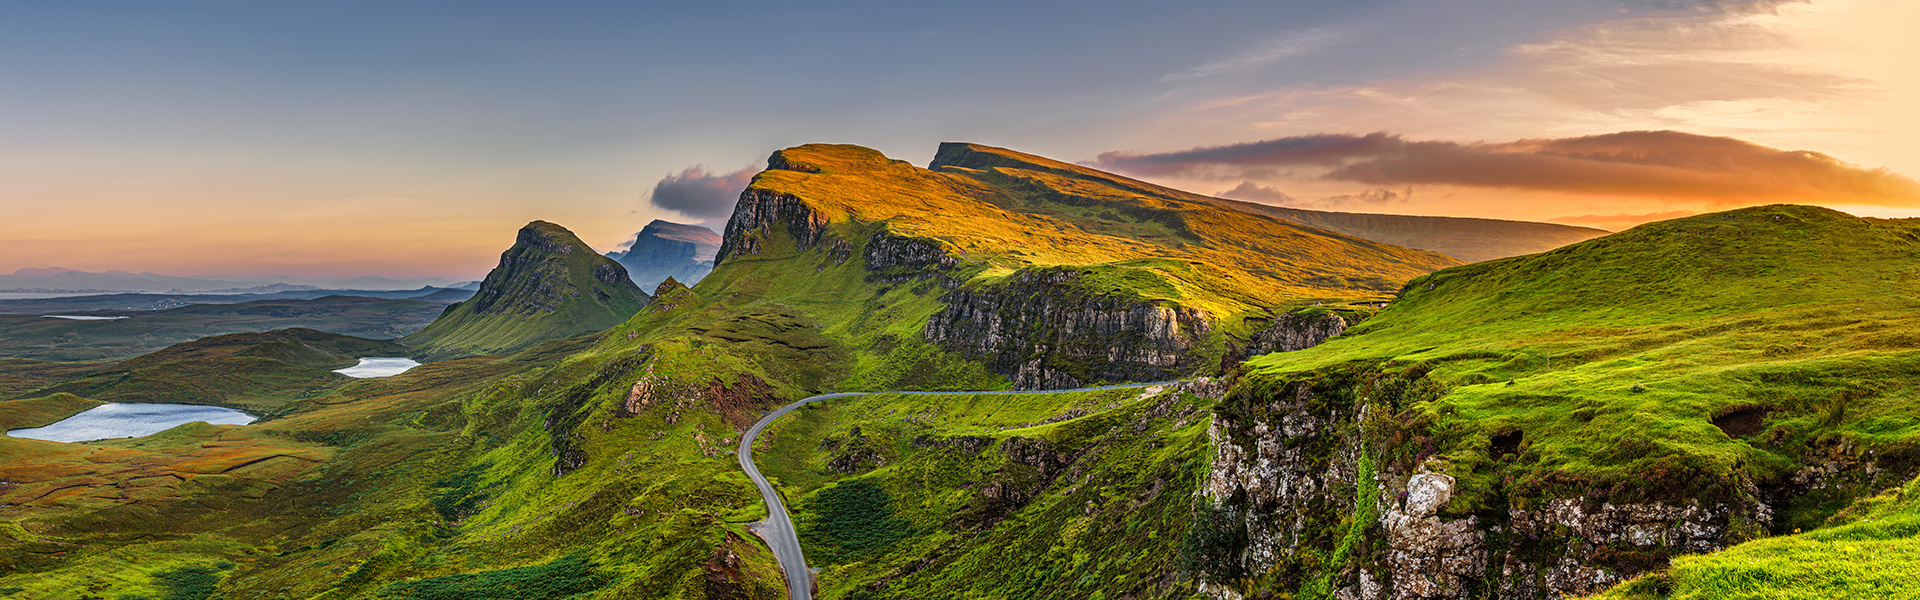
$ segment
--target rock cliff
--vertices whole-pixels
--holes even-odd
[[[650,298],[631,280],[625,268],[610,258],[600,255],[564,227],[536,220],[518,231],[514,245],[506,251],[472,298],[452,305],[428,327],[402,340],[435,357],[515,351],[543,341],[609,328],[624,321],[646,304]]]
[[[1215,451],[1204,495],[1239,518],[1245,528],[1245,543],[1238,553],[1215,558],[1231,562],[1238,572],[1278,574],[1255,588],[1301,588],[1336,598],[1363,600],[1462,598],[1534,599],[1596,593],[1645,572],[1664,567],[1671,555],[1712,551],[1744,541],[1770,525],[1773,512],[1751,481],[1734,482],[1720,493],[1701,494],[1619,489],[1583,489],[1576,492],[1496,489],[1491,500],[1478,503],[1455,502],[1459,485],[1417,426],[1392,417],[1398,405],[1418,395],[1424,384],[1417,377],[1375,374],[1335,375],[1266,388],[1242,383],[1216,413],[1210,433]],[[1214,598],[1239,598],[1245,590],[1218,583],[1208,588]]]

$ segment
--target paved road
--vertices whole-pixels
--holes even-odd
[[[758,420],[740,440],[737,455],[740,465],[754,482],[767,505],[769,518],[753,526],[756,533],[765,540],[786,574],[791,600],[811,600],[812,574],[805,561],[801,547],[783,499],[759,471],[752,458],[752,442],[774,421],[807,404],[840,397],[882,393],[917,395],[972,395],[985,394],[1000,395],[1061,393],[1147,387],[1179,383],[1175,381],[1123,384],[1061,390],[1005,391],[891,391],[830,393],[809,397],[782,407]]]

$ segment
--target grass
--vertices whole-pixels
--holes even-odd
[[[1612,600],[1693,599],[1774,599],[1903,598],[1920,596],[1920,580],[1913,577],[1914,564],[1920,564],[1920,478],[1908,484],[1859,501],[1829,521],[1827,528],[1753,541],[1710,554],[1676,558],[1668,569],[1628,582],[1594,598]]]
[[[0,314],[0,356],[64,362],[124,359],[206,337],[227,334],[293,328],[305,328],[345,335],[382,339],[403,336],[425,327],[449,305],[443,302],[346,296],[331,296],[309,300],[264,300],[231,304],[201,304],[161,310],[123,310],[89,311],[80,314],[127,317],[119,319],[86,321],[48,318],[35,314]]]
[[[1920,420],[1910,417],[1920,340],[1903,332],[1914,326],[1913,287],[1920,279],[1913,224],[1861,219],[1814,207],[1768,206],[1658,223],[1547,253],[1449,269],[1412,281],[1394,304],[1344,337],[1305,351],[1271,355],[1248,361],[1249,381],[1275,383],[1360,364],[1405,371],[1448,387],[1443,397],[1413,406],[1407,418],[1431,423],[1452,474],[1467,484],[1451,509],[1467,513],[1485,506],[1494,488],[1505,486],[1520,503],[1611,489],[1618,499],[1728,495],[1736,481],[1771,481],[1793,468],[1797,457],[1843,441],[1882,449],[1882,459],[1898,462],[1919,448]],[[1750,407],[1767,410],[1764,431],[1735,437],[1710,423],[1717,416]],[[1487,446],[1493,434],[1523,432],[1518,461],[1497,462]]]
[[[1008,164],[981,169],[954,167],[924,170],[858,146],[809,145],[780,151],[780,159],[813,170],[770,170],[760,174],[749,188],[797,196],[824,219],[834,222],[884,223],[898,235],[936,240],[967,263],[986,267],[974,276],[984,284],[1019,269],[1070,266],[1101,270],[1104,283],[1092,283],[1089,289],[1152,301],[1176,301],[1224,317],[1306,304],[1380,298],[1408,278],[1457,263],[1448,257],[1296,225],[1292,222],[1241,212],[1186,196],[1157,195],[1100,181],[1058,175],[1031,164]]]
[[[84,398],[70,394],[58,393],[36,398],[28,398],[9,400],[0,400],[0,431],[25,428],[44,427],[76,414],[103,404],[103,402]]]
[[[561,226],[536,220],[520,230],[515,244],[502,255],[500,265],[488,274],[475,297],[452,305],[429,326],[402,339],[404,343],[421,349],[427,356],[439,358],[520,351],[542,341],[603,330],[626,320],[648,302],[648,297],[628,278],[624,267],[597,252]]]
[[[352,366],[363,356],[404,356],[412,350],[390,341],[372,340],[305,329],[291,329],[266,332],[221,335],[205,338],[96,369],[82,376],[33,393],[68,393],[103,401],[142,402],[166,402],[219,405],[261,413],[271,412],[299,399],[315,396],[354,380],[331,370]]]
[[[821,598],[1000,597],[1062,598],[1115,597],[1188,597],[1194,580],[1180,577],[1180,549],[1193,517],[1192,495],[1205,469],[1207,402],[1177,392],[1145,393],[1138,389],[1021,396],[904,396],[881,394],[845,398],[808,406],[775,425],[761,441],[761,467],[793,503],[810,564],[820,568]],[[848,528],[868,536],[865,548],[851,552],[830,526],[847,503],[868,508]],[[881,459],[848,471],[830,467],[858,449],[873,449]]]
[[[579,555],[568,555],[545,564],[453,575],[391,584],[383,588],[375,597],[411,600],[564,600],[587,597],[611,582],[611,578],[600,572],[596,565]]]
[[[1009,169],[1041,174],[1056,179],[1076,180],[1080,188],[1117,190],[1112,195],[1128,194],[1219,206],[1227,209],[1271,217],[1309,227],[1404,247],[1438,252],[1467,263],[1540,252],[1607,234],[1597,229],[1554,224],[1483,219],[1313,211],[1207,197],[1028,154],[976,144],[943,143],[935,158],[932,169],[987,171]]]

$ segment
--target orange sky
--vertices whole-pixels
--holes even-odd
[[[656,182],[696,164],[726,170],[782,147],[815,141],[861,143],[924,165],[939,141],[974,141],[1079,161],[1116,151],[1151,154],[1315,134],[1384,132],[1410,140],[1476,145],[1659,129],[1735,138],[1778,149],[1818,151],[1864,169],[1920,177],[1920,37],[1920,1],[1782,3],[1735,11],[1624,12],[1610,3],[1391,3],[1361,9],[1334,3],[1127,4],[1090,17],[1081,3],[1017,5],[1025,19],[951,15],[946,22],[908,8],[853,3],[873,21],[806,12],[758,17],[718,8],[675,5],[707,27],[641,50],[609,51],[610,40],[639,40],[630,29],[505,16],[487,28],[421,33],[416,25],[450,19],[417,5],[384,30],[323,11],[392,10],[383,6],[195,5],[140,10],[283,11],[314,28],[310,46],[297,46],[285,29],[206,32],[208,20],[124,14],[123,48],[80,47],[89,28],[112,29],[96,15],[21,15],[20,5],[0,9],[0,81],[0,273],[34,267],[247,275],[274,274],[478,277],[493,265],[519,225],[538,218],[563,224],[609,251],[651,219],[690,220],[645,200]],[[1388,186],[1329,179],[1312,169],[1229,177],[1143,176],[1201,193],[1221,193],[1245,181],[1284,192],[1307,206],[1337,210],[1549,220],[1609,228],[1740,205],[1695,194],[1619,193],[1447,184]],[[1819,203],[1867,216],[1920,216],[1920,199],[1861,202],[1825,197]],[[808,42],[763,35],[701,38],[698,31],[781,31],[816,16],[828,32]],[[774,59],[804,44],[811,72]],[[977,61],[948,61],[957,42],[981,49]],[[1127,40],[1182,27],[1189,31],[1145,46]],[[1430,12],[1465,12],[1451,36]],[[1078,33],[1055,40],[1039,34],[1090,21]],[[1266,22],[1246,16],[1262,10],[1294,11]],[[1512,35],[1465,31],[1481,20]],[[538,54],[563,45],[576,54]]]

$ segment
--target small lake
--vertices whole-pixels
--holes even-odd
[[[184,424],[199,421],[223,425],[244,425],[254,421],[255,417],[236,410],[211,406],[155,403],[108,403],[80,413],[46,427],[9,430],[7,436],[61,442],[76,442],[150,435]]]
[[[60,319],[86,321],[127,319],[127,316],[92,316],[70,315],[43,315],[43,317]]]
[[[356,378],[368,378],[385,377],[400,374],[422,364],[411,359],[394,357],[366,357],[360,359],[360,363],[352,367],[334,370],[334,372]]]

